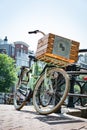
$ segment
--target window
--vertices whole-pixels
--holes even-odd
[[[14,50],[15,50],[13,46],[12,49],[12,54],[10,55],[14,56]]]

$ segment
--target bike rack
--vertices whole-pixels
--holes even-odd
[[[73,76],[77,75],[81,75],[79,74],[83,75],[87,75],[87,72],[85,71],[67,71],[67,75],[68,74],[72,76],[70,80],[70,90],[68,94],[69,98],[67,107],[74,107],[73,100],[73,98],[74,96],[79,97],[87,98],[87,95],[83,94],[74,94],[74,89],[75,77]],[[82,80],[82,82],[83,82],[83,81]]]

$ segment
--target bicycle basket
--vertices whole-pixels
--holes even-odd
[[[65,38],[51,33],[49,33],[49,34],[45,36],[38,41],[38,44],[36,54],[36,58],[40,60],[45,62],[54,64],[60,66],[65,66],[72,63],[76,62],[78,59],[79,45],[80,43],[76,41]]]

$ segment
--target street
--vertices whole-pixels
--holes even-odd
[[[36,112],[33,106],[26,106],[20,111],[16,111],[13,105],[0,105],[0,130],[87,130],[87,119],[78,118],[76,117],[70,116],[66,114],[55,114],[55,113],[45,116],[47,115],[41,115]]]

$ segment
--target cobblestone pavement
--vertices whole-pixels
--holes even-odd
[[[66,114],[55,114],[55,113],[45,116],[47,115],[41,115],[36,112],[33,106],[25,106],[21,111],[17,111],[15,110],[13,105],[0,105],[0,130],[87,130],[87,119],[85,119],[69,116]]]

